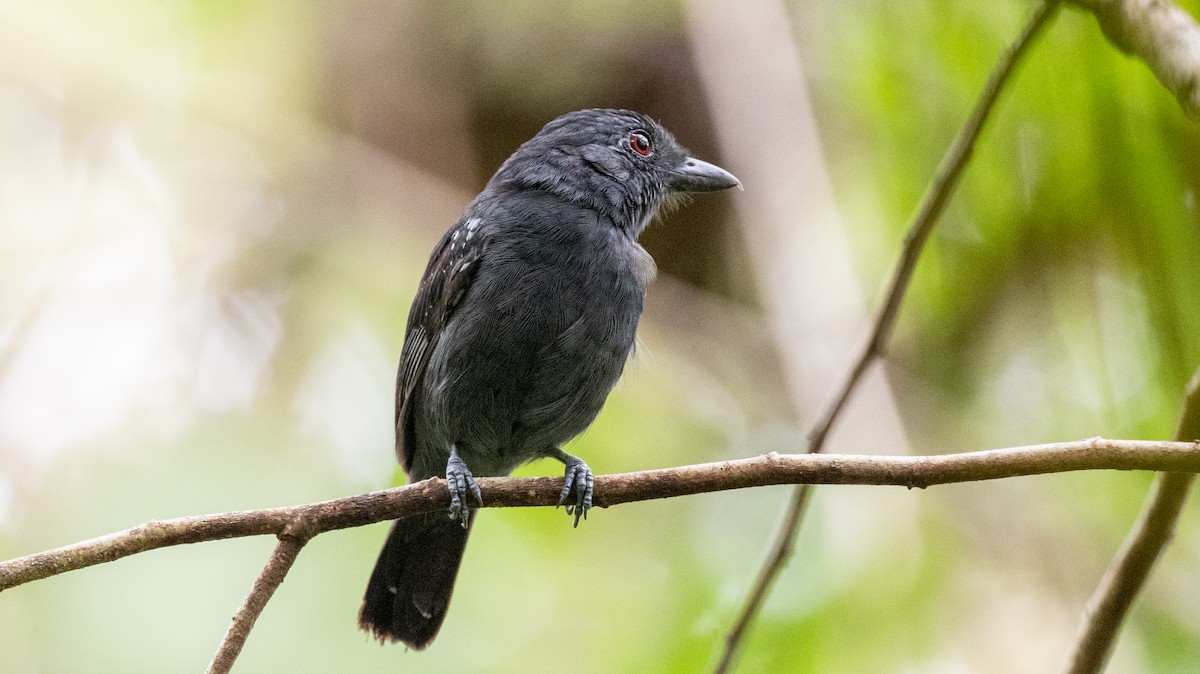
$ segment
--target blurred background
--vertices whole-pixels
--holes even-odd
[[[669,1],[222,2],[0,2],[0,559],[31,553],[161,518],[317,501],[403,483],[392,453],[392,386],[407,310],[430,249],[501,161],[553,116],[582,107],[630,107],[657,117],[696,155],[730,168],[747,186],[744,193],[704,195],[651,226],[642,239],[660,266],[640,332],[641,349],[595,426],[568,448],[605,474],[804,449],[803,435],[859,345],[921,193],[997,58],[1028,16],[1030,2],[763,2]],[[1087,14],[1064,10],[1021,66],[921,261],[889,352],[833,433],[829,452],[940,453],[1093,437],[1169,439],[1187,378],[1200,363],[1200,132],[1143,66],[1116,53]],[[387,525],[324,534],[309,544],[249,638],[238,671],[694,672],[710,668],[774,531],[789,489],[768,488],[635,504],[598,512],[574,532],[562,512],[539,509],[482,512],[444,631],[427,653],[377,645],[355,627],[356,610]],[[1055,672],[1069,652],[1085,601],[1139,509],[1150,475],[1094,472],[928,489],[821,487],[793,557],[738,661],[744,672]],[[260,537],[165,549],[19,587],[0,596],[0,672],[177,672],[202,670],[274,544]],[[1193,502],[1123,634],[1109,672],[1193,672],[1200,656],[1200,514]],[[543,461],[521,473],[560,475],[561,465]]]

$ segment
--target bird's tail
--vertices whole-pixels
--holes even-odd
[[[394,522],[369,581],[359,616],[359,626],[383,642],[399,641],[416,650],[424,649],[436,637],[445,616],[470,529],[441,511],[408,517]],[[472,510],[468,523],[475,518]]]

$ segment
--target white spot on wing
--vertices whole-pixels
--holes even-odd
[[[473,237],[481,222],[479,218],[471,218],[465,223],[466,231],[465,241],[469,241]]]

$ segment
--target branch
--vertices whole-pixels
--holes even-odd
[[[1200,443],[1094,439],[947,455],[914,456],[770,454],[744,459],[595,477],[596,506],[605,507],[640,501],[770,485],[797,484],[888,485],[922,488],[935,485],[1085,470],[1140,470],[1200,473]],[[295,535],[298,529],[310,537],[326,532],[446,509],[450,498],[443,479],[431,478],[414,484],[312,504],[206,515],[151,522],[117,533],[0,563],[0,591],[66,572],[108,562],[137,553],[175,545],[258,535]],[[558,477],[530,477],[526,478],[477,478],[486,507],[556,506],[563,481]]]
[[[893,272],[883,304],[876,317],[870,337],[832,401],[809,434],[809,451],[816,454],[822,451],[829,432],[868,369],[883,353],[922,250],[970,158],[983,128],[1000,94],[1020,61],[1057,10],[1058,0],[1042,0],[1019,36],[1000,57],[968,118],[944,156],[928,188],[906,236],[899,261]],[[718,674],[729,671],[734,656],[749,626],[794,547],[795,538],[810,499],[811,485],[805,484],[794,492],[770,553],[760,570],[745,603],[728,635],[721,659],[715,670]]]
[[[1104,34],[1113,45],[1123,52],[1137,58],[1146,64],[1164,87],[1174,95],[1185,112],[1193,117],[1200,118],[1200,27],[1188,13],[1167,0],[1068,0],[1073,4],[1089,11],[1095,15]]]
[[[230,671],[258,617],[296,560],[302,548],[312,536],[310,532],[281,534],[276,548],[231,623],[207,670],[207,674],[226,674]]]
[[[1194,479],[1194,474],[1162,473],[1157,478],[1140,515],[1089,601],[1081,626],[1079,639],[1066,671],[1072,674],[1093,674],[1102,671],[1111,653],[1122,623],[1136,597],[1145,583],[1153,566],[1173,536],[1175,525]],[[1198,369],[1189,386],[1176,438],[1200,438],[1200,369]]]

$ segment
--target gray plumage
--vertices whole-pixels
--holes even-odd
[[[420,650],[434,638],[444,616],[474,514],[467,505],[480,497],[472,476],[507,475],[521,464],[542,457],[555,457],[567,466],[562,496],[577,524],[592,505],[592,474],[585,462],[559,449],[593,421],[620,375],[634,343],[645,287],[654,274],[654,263],[636,238],[661,206],[675,193],[741,187],[731,173],[687,156],[665,129],[642,114],[619,110],[583,110],[554,119],[510,156],[435,248],[410,311],[397,380],[396,453],[411,481],[445,475],[452,494],[451,515],[420,516],[396,521],[371,578],[359,624],[384,641],[398,640]]]

